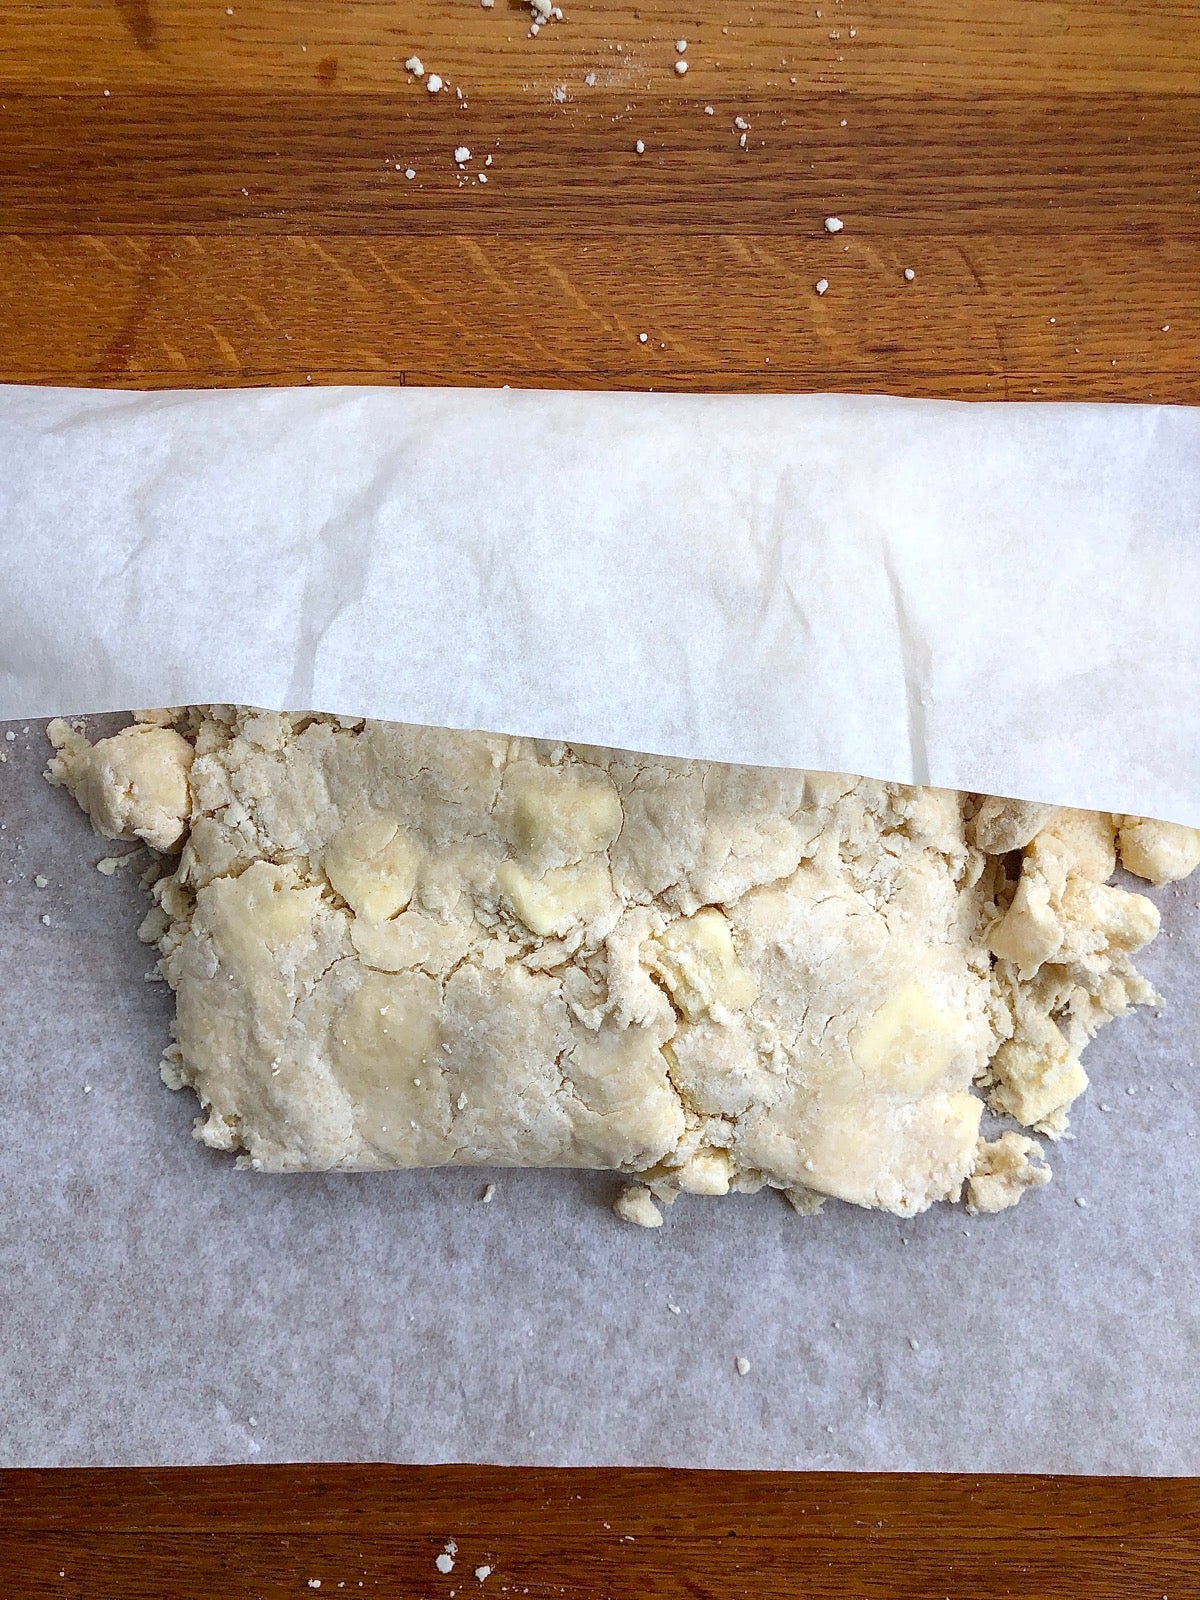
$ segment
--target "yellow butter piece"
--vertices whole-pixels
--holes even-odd
[[[894,993],[851,1040],[851,1057],[872,1085],[916,1096],[928,1090],[944,1072],[955,1054],[956,1034],[951,1019],[931,1001],[923,986],[912,982]]]
[[[704,908],[691,917],[678,919],[651,942],[651,966],[662,979],[677,1007],[689,1021],[695,1021],[718,1006],[733,1012],[748,1009],[758,996],[755,981],[738,960],[728,919],[716,908]]]
[[[373,921],[385,921],[406,909],[414,891],[421,859],[420,851],[395,820],[380,816],[357,826],[342,829],[331,838],[325,850],[324,868],[331,885],[346,901],[357,915]]]
[[[529,873],[515,861],[505,861],[497,868],[497,881],[502,894],[515,914],[530,931],[541,937],[565,934],[580,923],[586,922],[603,911],[612,898],[611,877],[605,863],[552,869],[539,878]]]

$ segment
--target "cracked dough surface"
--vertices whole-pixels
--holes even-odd
[[[990,1142],[979,1135],[984,1104],[1054,1139],[1087,1081],[1080,1059],[1085,1042],[1105,1021],[1155,997],[1130,960],[1159,927],[1152,902],[1108,883],[1117,860],[1156,883],[1184,875],[1200,861],[1200,831],[1170,825],[827,774],[739,767],[385,723],[209,706],[149,714],[95,746],[61,721],[49,730],[59,752],[47,775],[69,788],[107,838],[137,838],[167,854],[142,936],[157,944],[178,1011],[163,1076],[200,1097],[199,1138],[263,1171],[457,1164],[598,1167],[626,1172],[659,1198],[776,1186],[803,1212],[827,1196],[906,1215],[963,1195],[976,1210],[999,1210],[1047,1179],[1037,1142],[1010,1132]],[[658,1216],[645,1187],[624,1194],[620,1213],[645,1224]]]

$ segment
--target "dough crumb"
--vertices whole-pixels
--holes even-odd
[[[1026,1190],[1042,1186],[1050,1181],[1051,1173],[1035,1140],[1012,1132],[1006,1132],[993,1142],[981,1141],[977,1152],[975,1168],[967,1181],[967,1208],[973,1213],[996,1213],[1016,1205]]]
[[[493,1568],[489,1565],[481,1565],[475,1568],[474,1574],[477,1580],[482,1584],[491,1575]]]
[[[58,754],[49,763],[46,775],[51,783],[67,788],[89,816],[96,831],[108,839],[138,839],[167,854],[180,847],[192,808],[188,777],[196,753],[190,743],[171,728],[136,723],[92,745],[60,718],[53,720],[46,731]]]
[[[735,1367],[738,1375],[745,1376],[751,1371],[751,1363],[748,1358],[742,1355],[738,1355],[735,1360]]]
[[[111,877],[114,873],[127,867],[140,857],[142,852],[135,850],[116,856],[107,856],[100,859],[96,864],[96,870],[104,876]]]
[[[662,1226],[663,1218],[648,1189],[640,1185],[630,1185],[621,1190],[613,1205],[613,1209],[618,1218],[645,1228],[656,1228]]]
[[[1118,847],[1122,863],[1127,870],[1157,886],[1185,878],[1200,864],[1200,829],[1142,818],[1127,816],[1121,819],[1118,835]]]
[[[444,1575],[451,1573],[454,1567],[454,1560],[451,1554],[447,1552],[442,1552],[435,1558],[435,1565],[438,1571]]]

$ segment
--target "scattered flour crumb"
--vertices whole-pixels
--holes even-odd
[[[686,74],[688,70],[688,62],[683,59],[675,61],[675,72],[681,76]]]
[[[670,1313],[677,1316],[681,1315],[681,1307],[674,1303],[668,1301],[667,1308]]]
[[[828,216],[824,222],[824,227],[827,232],[831,234],[835,234],[843,230],[844,224],[842,220],[835,216]]]
[[[565,103],[567,99],[567,88],[563,85],[558,85],[552,91],[552,100],[556,103]]]
[[[430,73],[425,84],[430,95],[434,95],[440,92],[443,86],[443,80],[437,73]]]
[[[675,42],[676,51],[681,55],[687,51],[687,39],[680,39]]]
[[[50,927],[51,919],[49,914],[42,914],[40,919],[43,925]]]
[[[644,142],[639,138],[635,143],[635,150],[638,155],[644,154],[645,148]]]
[[[454,160],[461,165],[469,161],[471,156],[470,148],[465,146],[457,146],[454,152]]]
[[[474,1574],[477,1580],[482,1583],[491,1575],[493,1568],[489,1565],[480,1565],[475,1570]]]
[[[710,105],[706,105],[704,108],[704,114],[710,116],[714,115],[714,108]]]
[[[40,889],[48,887],[48,880],[44,874],[40,874],[35,875],[34,884]]]
[[[91,1094],[93,1086],[89,1083],[85,1083],[83,1090],[85,1095]]]
[[[410,167],[405,170],[405,178],[410,181],[416,177],[416,170]]]
[[[910,1337],[909,1342],[910,1349],[915,1352],[920,1350],[920,1342],[914,1337]]]
[[[481,1199],[483,1204],[490,1204],[495,1194],[495,1185],[489,1182],[484,1188]]]
[[[595,87],[597,80],[597,74],[593,71],[589,71],[585,76],[583,81],[587,87]]]
[[[648,335],[645,331],[638,335],[639,342],[643,344],[648,343]]]
[[[823,296],[829,288],[829,283],[827,279],[821,278],[815,283],[815,289],[818,296]]]
[[[1086,1198],[1082,1196],[1078,1196],[1075,1200],[1076,1206],[1080,1208],[1087,1208],[1088,1202]]]
[[[444,1575],[447,1575],[452,1572],[454,1565],[453,1557],[448,1552],[442,1552],[436,1557],[435,1564],[438,1571]]]
[[[321,1586],[321,1579],[313,1577],[308,1580],[308,1586],[312,1589],[319,1589]]]
[[[738,1375],[743,1376],[747,1375],[751,1369],[751,1364],[748,1358],[742,1355],[736,1356],[735,1367]]]
[[[405,68],[417,78],[423,77],[425,69],[422,62],[418,56],[414,55],[406,60],[405,64]]]
[[[914,269],[910,267],[905,267],[903,270],[903,276],[906,281],[910,282],[914,281],[916,274]]]

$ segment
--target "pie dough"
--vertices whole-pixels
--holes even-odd
[[[141,935],[156,945],[178,1005],[165,1081],[194,1089],[204,1110],[196,1135],[263,1172],[453,1164],[609,1168],[631,1175],[617,1208],[628,1219],[653,1226],[657,1199],[775,1186],[806,1212],[828,1196],[906,1216],[959,1197],[981,1211],[1002,1209],[1048,1176],[1035,1141],[1013,1133],[981,1138],[984,1104],[1054,1140],[1087,1082],[1080,1052],[1102,1023],[1156,997],[1129,959],[1158,929],[1150,900],[1109,884],[1119,847],[1126,865],[1158,883],[1190,871],[1200,859],[1198,830],[838,775],[729,766],[480,734],[222,706],[149,713],[95,745],[59,720],[49,778],[69,788],[100,832],[168,852]]]

